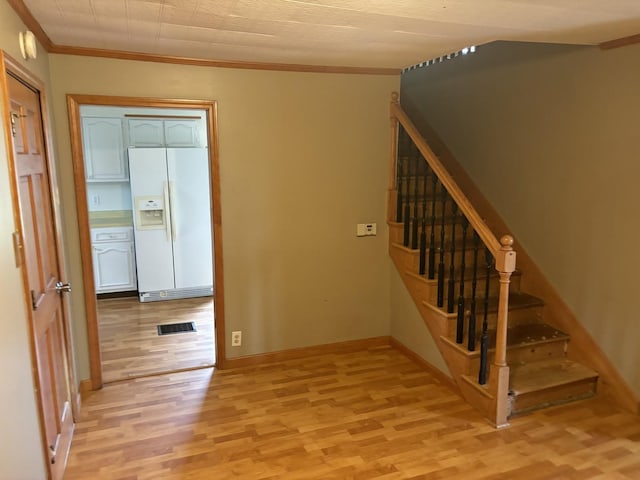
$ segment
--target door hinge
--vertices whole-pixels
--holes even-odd
[[[55,441],[55,444],[51,445],[49,445],[49,449],[51,453],[51,455],[50,460],[51,464],[55,464],[56,460],[57,452],[59,445],[61,437],[61,435],[57,433]]]
[[[30,291],[32,305],[32,309],[35,310],[37,309],[38,301],[36,292],[33,290]]]
[[[15,137],[17,133],[16,124],[16,119],[21,118],[26,118],[27,116],[28,115],[18,114],[14,112],[10,112],[10,119],[12,136]]]
[[[15,266],[18,267],[22,266],[24,259],[24,255],[22,239],[20,233],[16,231],[12,233],[13,241],[14,252],[15,262]]]
[[[10,119],[12,136],[15,137],[17,132],[16,129],[16,119],[18,116],[18,115],[12,112],[10,114]]]

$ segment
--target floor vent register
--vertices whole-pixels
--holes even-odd
[[[165,324],[161,325],[157,325],[158,336],[167,335],[181,333],[195,332],[196,328],[194,322],[181,322],[183,323]]]

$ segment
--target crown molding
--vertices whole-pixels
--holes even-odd
[[[140,52],[132,52],[82,47],[55,45],[54,43],[48,53],[119,59],[174,64],[226,68],[300,72],[357,74],[376,75],[399,75],[402,71],[396,68],[335,66],[273,63],[218,60],[184,57],[151,54]]]
[[[599,45],[600,48],[604,50],[623,47],[626,46],[638,43],[640,43],[640,34],[636,34],[634,35],[620,38],[601,43]]]

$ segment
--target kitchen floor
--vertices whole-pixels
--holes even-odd
[[[215,357],[213,297],[204,297],[154,302],[140,303],[137,297],[130,297],[102,299],[98,300],[98,319],[102,360],[103,382],[110,382],[154,374],[213,365]],[[194,321],[197,331],[158,336],[157,325],[177,323]]]

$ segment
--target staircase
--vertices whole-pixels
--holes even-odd
[[[521,290],[521,279],[527,274],[516,269],[516,252],[512,249],[513,239],[506,234],[498,241],[398,104],[396,95],[392,102],[392,163],[388,203],[389,253],[464,398],[497,427],[507,426],[510,418],[533,410],[589,397],[596,393],[599,377],[596,371],[567,357],[571,335],[550,324],[543,300]]]

